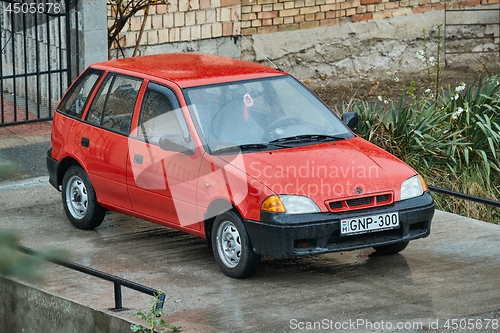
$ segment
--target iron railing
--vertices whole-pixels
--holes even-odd
[[[500,207],[500,201],[497,201],[489,199],[458,192],[453,191],[433,186],[428,186],[431,191],[434,192],[445,195],[451,196],[470,201],[478,202],[479,203],[496,207]]]
[[[65,91],[79,71],[77,58],[79,22],[75,4],[77,0],[65,0],[35,1],[29,2],[18,0],[0,0],[0,127],[51,120],[55,106]]]
[[[18,250],[23,253],[30,255],[73,270],[105,280],[112,282],[114,285],[115,307],[109,309],[116,312],[126,310],[122,305],[122,299],[121,286],[123,286],[131,289],[151,296],[158,297],[159,302],[156,305],[156,309],[162,309],[165,301],[165,294],[157,290],[110,274],[100,271],[75,263],[56,257],[50,254],[44,253],[19,245],[18,246]]]

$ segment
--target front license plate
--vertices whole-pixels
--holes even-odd
[[[399,216],[398,212],[389,213],[367,216],[357,217],[341,220],[341,225],[340,234],[343,236],[357,234],[380,231],[385,230],[391,229],[398,228],[400,224],[399,221]]]

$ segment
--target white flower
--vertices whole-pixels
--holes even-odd
[[[429,88],[428,87],[425,91],[426,94],[430,94],[431,93],[431,89]]]
[[[434,65],[436,62],[435,58],[431,56],[428,60],[431,65]]]
[[[418,50],[420,51],[417,51],[416,55],[418,59],[422,60],[420,61],[425,61],[425,54],[423,50]]]
[[[385,99],[381,96],[379,96],[377,97],[379,101],[383,102],[384,104],[388,104],[389,103],[388,100]]]
[[[460,85],[455,88],[456,93],[457,92],[460,92],[464,90],[465,90],[465,88],[466,84],[462,82]]]
[[[399,82],[400,79],[398,77],[394,77],[394,81],[397,82]]]
[[[456,100],[459,98],[459,94],[457,93],[456,92],[453,96],[453,99]]]
[[[456,113],[455,111],[452,115],[452,119],[456,120],[464,110],[462,107],[458,107],[456,111]]]

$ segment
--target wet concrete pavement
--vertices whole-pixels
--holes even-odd
[[[15,179],[39,177],[47,174],[46,161],[46,153],[50,146],[50,141],[39,141],[41,142],[28,143],[24,144],[20,150],[18,146],[12,147],[0,148],[0,181]]]
[[[45,157],[50,145],[51,124],[48,121],[28,124],[4,127],[0,127],[0,181],[7,181],[5,180],[39,177],[47,174]]]
[[[499,250],[500,226],[474,220],[438,211],[435,216],[431,234],[428,238],[412,242],[401,254],[381,257],[369,249],[288,260],[265,258],[257,274],[247,280],[237,280],[226,277],[220,272],[203,240],[147,222],[115,213],[108,213],[103,224],[94,231],[77,230],[66,220],[59,193],[46,182],[46,177],[15,182],[0,182],[0,226],[15,231],[20,237],[24,246],[44,251],[58,250],[69,260],[164,291],[166,295],[164,318],[170,323],[182,326],[184,332],[324,332],[347,331],[352,328],[359,332],[435,332],[426,328],[438,321],[442,332],[499,332],[498,326],[484,327],[488,319],[499,320],[500,306]],[[148,296],[123,287],[123,305],[130,309],[116,314],[105,310],[114,306],[113,284],[47,262],[42,269],[44,281],[31,284],[45,291],[129,320],[136,320],[135,312],[149,310],[152,299]],[[442,329],[446,322],[453,319],[472,319],[483,324],[482,328],[460,330]],[[407,326],[397,330],[399,323]]]

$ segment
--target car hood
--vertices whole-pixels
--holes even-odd
[[[235,165],[247,174],[266,186],[277,194],[303,195],[311,198],[321,207],[323,202],[342,199],[361,197],[383,193],[392,193],[394,200],[399,200],[401,184],[405,180],[416,174],[415,170],[397,158],[380,148],[361,138],[357,137],[352,139],[305,146],[257,152],[247,152],[238,156],[239,163]],[[234,155],[219,156],[228,163],[235,159]]]

